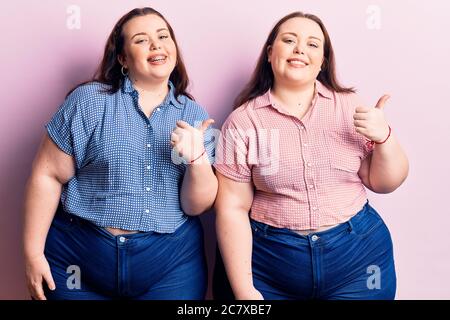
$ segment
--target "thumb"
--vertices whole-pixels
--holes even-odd
[[[56,289],[56,286],[50,271],[43,274],[43,278],[44,278],[50,290],[52,290],[52,291]]]
[[[216,121],[212,119],[206,119],[208,120],[204,120],[201,125],[200,130],[204,132],[209,126],[210,125]]]
[[[376,108],[383,110],[386,102],[390,97],[390,95],[386,94],[382,96],[378,101],[375,107]]]

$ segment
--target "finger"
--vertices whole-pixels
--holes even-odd
[[[355,113],[365,113],[370,112],[371,108],[359,106],[360,107],[356,107],[355,109]]]
[[[42,278],[41,281],[38,281],[32,284],[31,293],[34,299],[35,298],[37,300],[46,300],[46,297],[45,297],[42,285]]]
[[[382,96],[378,101],[375,107],[376,108],[383,110],[385,106],[386,101],[391,97],[387,94],[386,94]]]
[[[358,128],[367,128],[367,121],[363,120],[354,120],[354,126]]]
[[[181,139],[180,138],[174,131],[171,135],[171,142],[177,142]]]
[[[185,129],[180,128],[176,128],[172,133],[174,133],[180,136],[181,136],[183,132]]]
[[[367,120],[368,118],[368,114],[366,113],[356,113],[353,115],[353,119],[356,120]]]
[[[355,129],[357,133],[361,134],[365,136],[367,134],[367,130],[365,128],[357,127]]]
[[[50,270],[44,274],[43,277],[46,282],[49,289],[53,291],[54,289],[55,291],[56,287],[54,280],[50,271]]]
[[[178,120],[176,123],[177,127],[182,128],[188,128],[191,126],[188,123],[182,120]]]
[[[206,131],[209,126],[215,122],[215,120],[213,119],[206,119],[208,120],[204,120],[201,125],[200,130],[204,132],[205,131]]]

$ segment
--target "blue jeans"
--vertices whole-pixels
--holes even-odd
[[[56,291],[51,291],[44,285],[46,299],[162,299],[204,299],[207,287],[207,272],[203,241],[203,230],[199,219],[191,217],[172,234],[162,234],[154,232],[148,232],[114,236],[103,228],[70,214],[59,212],[54,218],[48,234],[45,249],[45,255],[50,265],[51,271],[56,284]]]
[[[288,229],[277,228],[252,220],[253,246],[252,265],[254,285],[261,293],[265,299],[361,299],[365,300],[374,299],[382,300],[395,298],[396,286],[396,277],[393,254],[392,240],[388,229],[378,213],[367,203],[364,208],[347,222],[328,230],[303,236]]]

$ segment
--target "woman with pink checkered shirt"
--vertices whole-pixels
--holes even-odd
[[[217,214],[216,224],[219,248],[235,299],[395,299],[396,279],[391,236],[388,229],[378,213],[368,204],[366,188],[378,193],[390,193],[400,186],[408,174],[408,159],[385,118],[383,110],[389,96],[385,95],[372,107],[361,103],[353,88],[340,86],[336,78],[334,53],[327,30],[320,19],[313,15],[294,12],[278,21],[266,41],[251,80],[236,100],[236,108],[226,120],[217,146],[215,167],[220,185],[215,206]]]

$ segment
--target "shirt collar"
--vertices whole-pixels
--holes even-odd
[[[314,96],[314,100],[315,99],[317,94],[327,99],[333,99],[333,92],[326,87],[318,80],[316,80],[315,83],[315,88],[316,92]],[[273,102],[271,96],[271,90],[269,89],[266,93],[256,98],[255,103],[255,108],[259,108],[268,106],[273,105]]]
[[[162,104],[165,105],[169,104],[169,103],[180,109],[183,108],[186,98],[182,95],[178,95],[178,101],[175,95],[175,88],[172,82],[169,79],[168,83],[169,87],[169,92]],[[123,85],[123,91],[126,93],[134,94],[138,94],[137,90],[133,87],[132,83],[128,76],[126,76]]]

